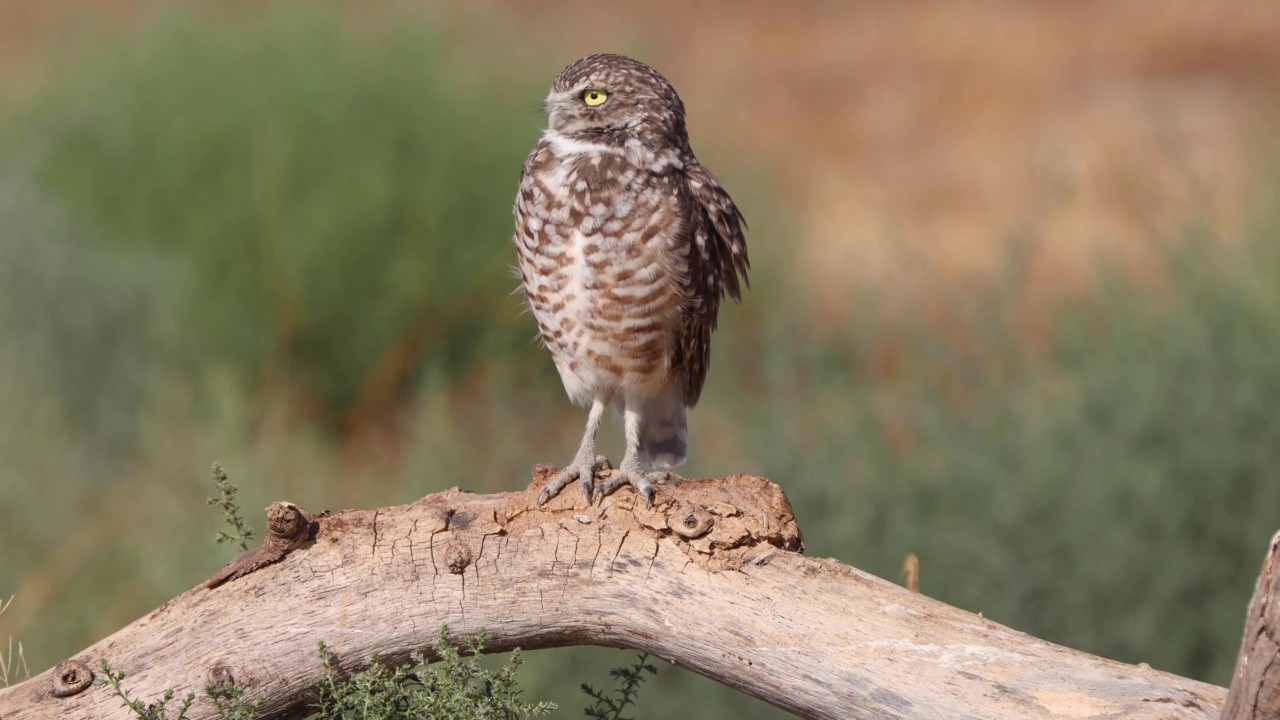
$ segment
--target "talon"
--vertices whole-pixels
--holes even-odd
[[[647,485],[639,489],[640,494],[644,497],[646,509],[651,508],[655,497],[655,489],[651,486]]]
[[[602,456],[598,456],[592,461],[584,460],[580,457],[575,459],[573,463],[562,469],[551,478],[540,492],[537,499],[537,506],[541,507],[548,500],[556,496],[571,482],[578,481],[588,504],[593,504],[596,499],[604,495],[606,488],[602,487],[603,483],[596,482],[596,477],[599,465],[609,466],[608,460]]]
[[[537,504],[539,508],[548,500],[558,495],[563,487],[574,480],[583,476],[582,470],[575,464],[562,469],[551,478],[538,495]],[[590,477],[585,477],[583,483],[591,483]]]

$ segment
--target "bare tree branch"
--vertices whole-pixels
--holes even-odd
[[[1273,720],[1280,717],[1280,532],[1272,537],[1257,585],[1246,616],[1244,637],[1223,714],[1223,720]]]
[[[193,588],[62,665],[0,693],[0,718],[127,718],[118,700],[103,686],[76,687],[102,657],[125,674],[133,697],[154,698],[170,687],[182,694],[230,678],[276,716],[306,703],[320,672],[316,642],[324,640],[345,671],[356,670],[373,654],[396,663],[429,646],[443,623],[462,635],[487,629],[492,651],[590,644],[647,651],[807,718],[1218,718],[1225,690],[1148,668],[1114,662],[1045,642],[830,560],[806,558],[790,504],[776,484],[746,475],[662,487],[650,511],[625,487],[597,507],[588,507],[579,493],[564,492],[540,510],[534,501],[551,468],[540,465],[528,491],[484,496],[453,490],[429,496],[410,505],[316,516],[272,525],[303,528],[304,538],[276,540],[276,551],[241,558],[211,582]],[[192,709],[192,718],[212,718],[211,702],[201,697]]]

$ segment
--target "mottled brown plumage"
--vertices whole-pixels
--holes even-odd
[[[685,409],[696,404],[704,383],[720,301],[726,295],[739,302],[749,266],[742,215],[713,175],[699,164],[688,143],[683,104],[670,83],[648,65],[620,55],[592,55],[568,65],[555,80],[544,104],[550,125],[526,161],[515,204],[519,270],[530,307],[572,402],[591,408],[584,437],[574,462],[552,479],[540,497],[540,503],[577,478],[590,501],[629,481],[650,501],[653,479],[642,467],[678,467],[688,454]],[[598,486],[593,477],[604,460],[595,458],[595,439],[606,406],[623,413],[628,445],[618,471]]]

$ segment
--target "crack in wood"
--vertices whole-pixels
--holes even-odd
[[[649,580],[658,555],[660,551],[660,545],[655,540],[653,552],[650,559],[650,563],[646,573],[645,579],[643,583],[646,587]]]
[[[589,573],[594,574],[598,558],[603,546],[600,533],[596,535],[597,545],[597,549],[593,556]]]
[[[610,562],[609,570],[609,574],[612,575],[614,571],[614,567],[617,561],[617,559],[624,545],[626,540],[630,533],[630,530],[624,530]]]
[[[415,555],[415,549],[416,543],[414,539],[416,535],[419,521],[415,518],[412,522],[411,527],[406,537],[408,541],[409,562],[414,569],[415,577],[417,572],[417,563]]]
[[[563,580],[561,590],[561,594],[562,600],[569,595],[568,589],[571,582],[574,580],[575,570],[578,558],[579,538],[575,534],[573,538],[574,542],[572,553],[572,559],[567,565],[562,575]]]

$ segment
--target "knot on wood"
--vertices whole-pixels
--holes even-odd
[[[714,518],[704,507],[690,503],[684,503],[668,513],[667,519],[668,525],[673,532],[687,539],[692,539],[701,537],[709,532],[714,525]]]
[[[210,668],[207,674],[207,684],[211,686],[218,687],[232,686],[236,683],[230,666],[222,662],[218,662]]]
[[[57,665],[54,672],[52,694],[56,697],[67,697],[75,695],[83,691],[92,684],[94,677],[92,670],[83,662],[76,660],[67,660]]]
[[[455,543],[449,546],[446,556],[446,561],[450,572],[454,574],[461,574],[471,563],[473,558],[470,548],[466,544],[460,543]]]
[[[311,518],[308,512],[292,503],[281,501],[273,504],[267,508],[268,532],[268,538],[264,544],[274,538],[292,546],[298,544],[299,537],[305,541],[310,526]]]
[[[316,524],[308,511],[290,502],[278,501],[267,508],[267,532],[262,545],[238,556],[205,584],[206,588],[214,588],[230,580],[236,579],[265,566],[279,561],[288,553],[300,547],[309,539]]]

